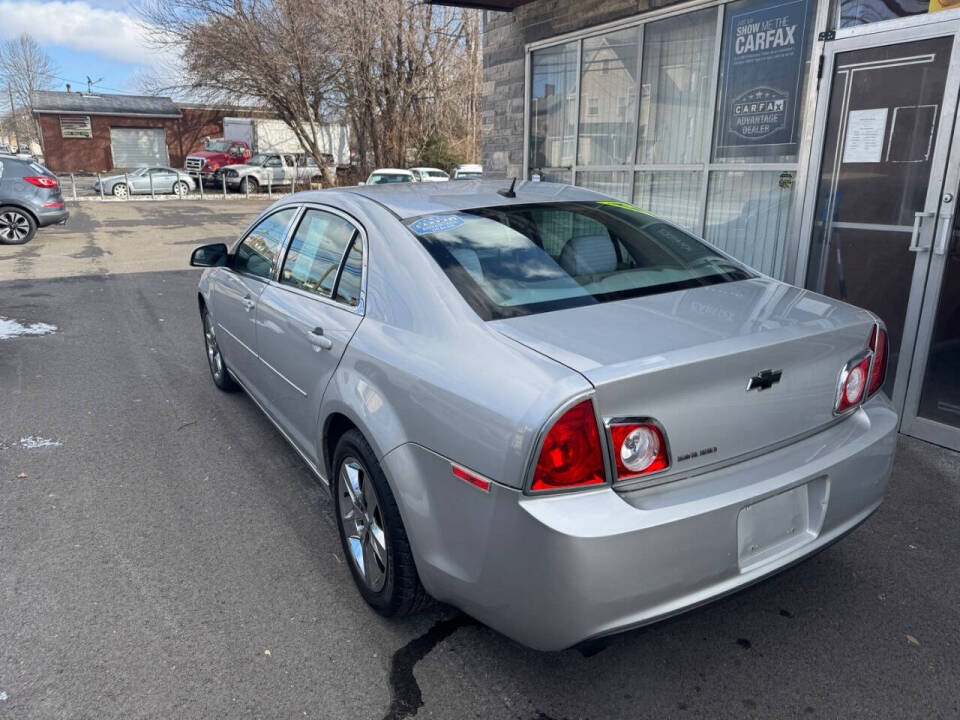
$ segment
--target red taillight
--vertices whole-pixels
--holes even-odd
[[[65,207],[65,203],[62,201],[58,202],[48,202],[43,205],[44,208],[60,208]]]
[[[535,491],[557,490],[605,483],[605,475],[601,443],[593,406],[591,400],[584,400],[567,410],[550,429],[544,440],[534,473],[531,489]]]
[[[28,176],[23,178],[23,180],[37,187],[46,188],[54,188],[58,187],[58,182],[55,178],[48,176]]]
[[[655,424],[638,422],[611,425],[610,430],[614,455],[617,467],[617,478],[621,480],[648,474],[664,469],[669,465],[665,439],[660,429]]]
[[[835,413],[839,414],[857,406],[864,397],[869,380],[868,377],[870,365],[871,355],[866,353],[847,364],[841,374],[838,389],[838,394],[835,406]]]
[[[870,348],[874,354],[874,360],[867,397],[871,396],[881,388],[884,382],[888,358],[888,337],[886,331],[878,325],[876,325],[871,336],[870,343]]]

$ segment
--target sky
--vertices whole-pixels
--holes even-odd
[[[65,90],[65,83],[70,82],[74,90],[87,90],[87,75],[95,82],[94,89],[103,92],[139,93],[138,76],[163,62],[162,56],[148,45],[144,28],[129,0],[0,0],[0,41],[13,38],[23,33],[31,35],[50,55],[58,69],[56,78],[52,79],[53,89]]]

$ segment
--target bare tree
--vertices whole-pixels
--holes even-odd
[[[10,105],[10,121],[20,145],[24,146],[33,141],[39,141],[39,137],[33,117],[34,97],[38,90],[48,89],[53,86],[57,69],[51,58],[30,35],[23,34],[17,38],[3,42],[0,46],[0,78],[4,98]]]
[[[478,142],[479,14],[475,11],[434,6],[409,0],[181,0],[142,0],[139,13],[154,33],[153,42],[181,53],[183,67],[178,87],[166,87],[213,100],[256,104],[275,111],[297,136],[304,148],[322,165],[321,124],[338,121],[350,125],[364,171],[371,165],[404,165],[415,156],[428,138],[440,134],[467,160],[475,159]]]

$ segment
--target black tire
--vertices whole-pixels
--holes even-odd
[[[13,245],[25,244],[33,238],[37,230],[37,222],[30,213],[14,206],[1,206],[0,211],[0,244]]]
[[[219,349],[215,328],[206,308],[201,309],[201,315],[206,355],[208,360],[208,365],[214,384],[223,392],[233,392],[239,389],[239,385],[234,380],[229,372],[225,361]]]
[[[113,186],[112,191],[113,196],[119,199],[128,199],[129,195],[128,189],[126,184],[122,183],[117,183]]]
[[[345,433],[337,443],[332,465],[334,471],[331,483],[336,523],[346,561],[361,596],[379,614],[386,617],[399,617],[417,612],[433,602],[420,582],[410,545],[396,502],[383,472],[370,445],[358,430],[354,429]],[[362,483],[371,483],[379,505],[381,522],[386,542],[385,554],[387,561],[383,570],[383,583],[379,589],[371,588],[360,569],[348,542],[342,508],[352,501],[341,485],[341,473],[345,472],[344,465],[353,460],[358,461],[364,472]]]
[[[259,182],[253,177],[247,176],[241,182],[240,191],[245,194],[255,194],[259,192]]]
[[[186,197],[189,193],[189,185],[184,181],[179,181],[173,186],[173,191],[174,195],[181,199]]]

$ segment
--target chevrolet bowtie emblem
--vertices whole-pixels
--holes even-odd
[[[759,391],[772,388],[771,387],[780,381],[782,374],[782,370],[772,370],[768,369],[760,372],[750,378],[747,387],[747,391],[755,389]]]

